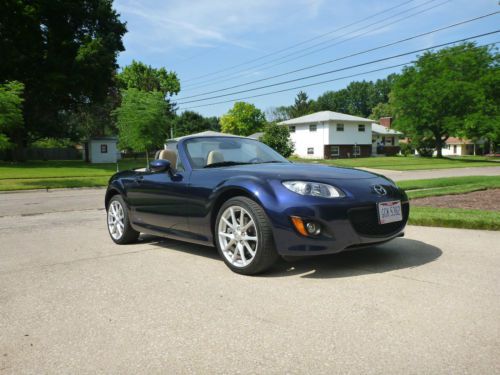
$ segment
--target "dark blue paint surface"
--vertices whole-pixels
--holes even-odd
[[[182,140],[177,144],[178,154],[183,170],[160,173],[132,171],[120,172],[111,177],[106,195],[106,204],[112,194],[121,193],[128,206],[132,225],[137,231],[213,246],[214,242],[214,223],[218,208],[227,198],[238,195],[245,195],[253,199],[263,207],[272,225],[277,251],[283,255],[306,255],[332,253],[355,247],[385,242],[402,234],[408,218],[409,210],[408,198],[404,192],[383,176],[359,170],[321,165],[286,163],[241,165],[215,168],[191,169]],[[300,195],[286,189],[281,183],[287,180],[302,180],[327,183],[340,189],[345,193],[345,197],[333,199]],[[401,200],[403,208],[403,222],[380,225],[377,217],[376,204],[381,201]],[[290,216],[297,216],[321,223],[322,234],[314,238],[301,236],[293,227]],[[377,194],[372,190],[375,184],[384,186],[389,194],[383,196]]]

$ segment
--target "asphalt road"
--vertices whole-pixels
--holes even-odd
[[[409,226],[406,237],[379,247],[290,263],[282,262],[266,274],[258,277],[239,276],[229,271],[213,249],[148,236],[136,245],[116,246],[108,237],[102,205],[103,190],[75,190],[44,193],[0,194],[0,374],[41,373],[264,373],[269,374],[298,373],[375,373],[448,373],[493,374],[500,372],[500,232],[474,231]]]
[[[383,170],[379,169],[359,168],[387,176],[395,181],[438,178],[472,176],[500,176],[500,166],[496,167],[482,167],[460,168],[443,169],[423,170],[400,171],[394,170]]]

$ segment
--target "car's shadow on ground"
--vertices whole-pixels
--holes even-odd
[[[328,255],[304,258],[304,257],[288,260],[281,260],[268,271],[258,276],[261,277],[283,277],[297,275],[306,278],[339,278],[386,272],[401,269],[416,267],[432,262],[441,256],[442,252],[439,248],[417,240],[398,238],[388,243],[368,248]],[[169,250],[185,252],[197,256],[202,256],[214,259],[220,259],[216,249],[208,247],[150,236],[141,236],[141,241],[151,243]]]
[[[439,248],[416,240],[399,238],[382,245],[351,251],[342,252],[337,254],[328,255],[280,262],[267,273],[267,277],[280,277],[294,275],[301,275],[305,278],[334,278],[349,277],[377,273],[382,273],[395,270],[416,267],[432,262],[441,256],[442,252]]]

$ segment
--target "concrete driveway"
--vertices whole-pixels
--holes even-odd
[[[266,274],[258,277],[243,277],[230,272],[218,257],[214,249],[150,237],[135,245],[117,246],[109,240],[105,225],[105,212],[95,208],[103,199],[103,190],[0,194],[0,374],[37,373],[317,373],[451,373],[492,374],[500,372],[500,232],[493,232],[417,227],[408,227],[407,236],[380,247],[290,263],[282,262]]]

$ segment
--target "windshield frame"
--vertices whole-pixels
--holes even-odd
[[[179,145],[183,145],[182,146],[183,153],[189,163],[190,170],[201,170],[206,169],[208,170],[213,169],[224,168],[241,165],[254,165],[263,164],[267,162],[259,163],[260,162],[252,163],[243,163],[234,164],[230,166],[222,166],[218,167],[216,166],[209,168],[205,168],[205,166],[200,167],[196,167],[192,159],[187,147],[189,143],[199,139],[214,140],[224,138],[234,140],[243,140],[246,142],[255,142],[259,143],[261,147],[265,148],[267,152],[271,153],[275,158],[274,162],[281,163],[292,163],[273,149],[265,144],[257,140],[251,138],[236,136],[227,135],[229,136],[214,136],[188,137],[179,142]]]

